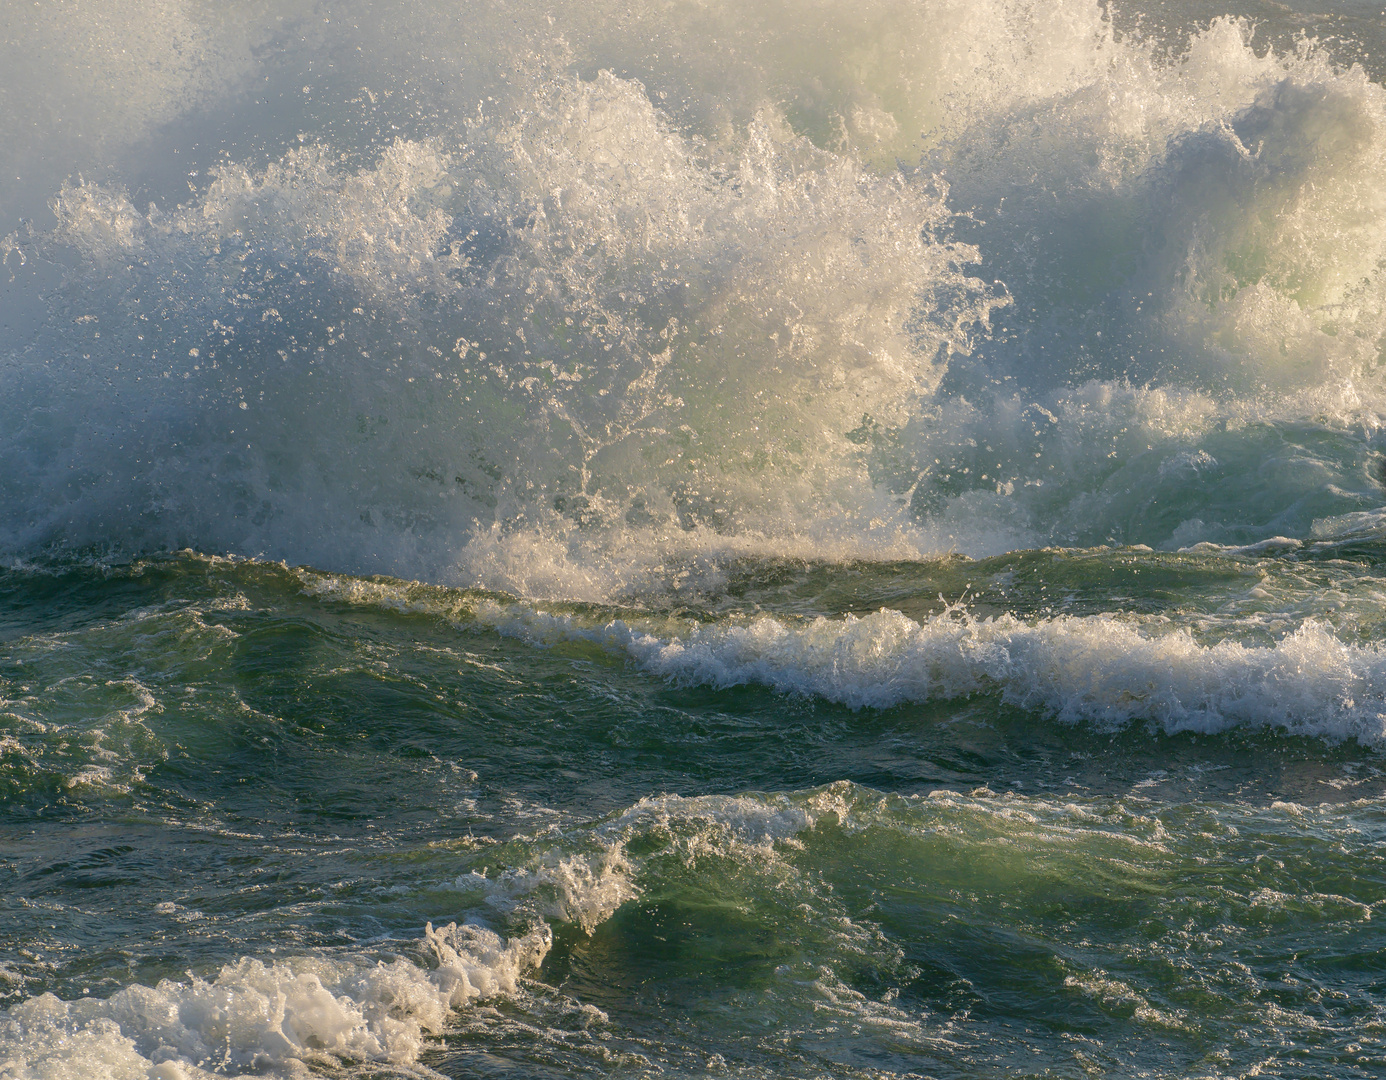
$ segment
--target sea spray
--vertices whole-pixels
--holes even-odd
[[[844,32],[809,50],[766,13],[707,7],[686,50],[660,45],[679,23],[583,5],[544,15],[518,8],[538,37],[520,51],[485,3],[465,30],[446,6],[404,13],[377,53],[352,47],[386,15],[347,7],[254,31],[179,16],[230,52],[196,83],[250,95],[243,42],[281,34],[253,152],[238,135],[170,196],[140,202],[160,185],[111,168],[51,183],[51,210],[6,241],[13,324],[35,326],[2,360],[17,412],[3,442],[6,550],[201,547],[508,588],[536,576],[585,595],[610,549],[637,567],[724,550],[987,553],[1041,543],[1237,543],[1308,534],[1313,521],[1377,505],[1380,187],[1384,136],[1381,88],[1308,41],[1295,52],[1256,51],[1250,23],[1218,19],[1171,54],[1114,28],[1095,3],[877,4],[870,19],[811,4],[807,16]],[[155,156],[195,150],[169,110],[191,118],[213,106],[176,71],[154,64],[145,95],[123,105]],[[393,49],[410,55],[427,20],[439,59],[399,83],[380,68]],[[332,64],[286,98],[281,76],[324,46]],[[736,91],[715,107],[698,87],[720,67]],[[713,58],[722,36],[757,49]],[[887,63],[884,41],[910,43]]]

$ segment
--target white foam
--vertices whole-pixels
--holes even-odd
[[[486,895],[487,903],[509,913],[522,905],[547,917],[577,924],[589,935],[624,903],[639,896],[640,890],[631,879],[632,868],[619,843],[591,855],[566,855],[556,849],[543,853],[531,865],[512,868],[492,878],[476,872],[457,878],[455,885],[463,889],[480,888]]]
[[[602,525],[621,533],[633,513],[643,534],[777,533],[813,516],[843,520],[849,534],[899,506],[856,484],[859,452],[846,436],[865,409],[903,421],[905,403],[938,375],[924,357],[946,345],[965,352],[968,330],[992,303],[985,286],[960,270],[971,249],[929,238],[948,215],[931,185],[884,178],[815,147],[768,114],[751,120],[730,176],[662,118],[638,85],[608,76],[539,84],[525,114],[469,127],[471,142],[399,140],[368,169],[344,171],[326,146],[297,149],[259,172],[227,164],[193,206],[140,212],[121,190],[89,183],[66,187],[53,203],[60,222],[36,247],[112,267],[114,288],[83,293],[83,313],[52,328],[72,356],[61,370],[11,360],[18,396],[74,418],[59,451],[48,428],[12,432],[7,497],[37,511],[13,517],[4,545],[20,549],[58,537],[138,546],[177,544],[190,531],[202,546],[264,549],[297,560],[368,566],[441,578],[468,538],[484,540],[495,518],[529,519],[542,538]],[[167,281],[156,327],[130,323],[128,290],[143,293],[145,276]],[[948,318],[910,327],[908,313],[921,290],[948,290]],[[483,264],[468,250],[481,229],[501,230],[499,262]],[[113,448],[107,442],[132,407],[156,420]],[[193,293],[172,284],[192,262],[201,281]],[[65,494],[37,513],[54,482]],[[619,184],[604,162],[625,161]],[[479,572],[486,545],[466,558]],[[559,189],[560,203],[534,214]]]
[[[632,807],[603,824],[601,832],[623,836],[634,830],[647,830],[652,827],[664,830],[687,860],[711,853],[770,854],[777,844],[783,843],[812,828],[820,816],[827,812],[844,813],[843,789],[834,786],[823,790],[807,801],[779,795],[757,796],[731,796],[717,795],[690,797],[670,795],[643,798]]]
[[[695,626],[682,636],[661,636],[620,619],[595,627],[569,615],[553,615],[528,606],[482,602],[476,617],[500,630],[539,644],[578,638],[629,657],[648,672],[682,683],[723,687],[757,684],[863,709],[995,694],[1011,706],[1044,712],[1063,722],[1087,722],[1111,728],[1148,720],[1167,731],[1217,732],[1236,726],[1281,728],[1293,734],[1357,740],[1371,745],[1386,742],[1386,649],[1341,641],[1326,624],[1310,619],[1272,645],[1248,645],[1231,639],[1202,644],[1189,629],[1166,622],[1111,615],[1043,618],[1029,623],[1010,615],[979,619],[957,609],[917,622],[894,610],[843,619],[784,620],[766,615],[745,622]]]
[[[1386,743],[1386,648],[1343,640],[1320,618],[1296,616],[1297,626],[1272,644],[1246,644],[1232,636],[1246,627],[1245,619],[1205,621],[1229,636],[1208,643],[1171,619],[1110,614],[1021,619],[1009,614],[979,619],[958,606],[920,622],[888,609],[863,617],[797,619],[767,615],[691,624],[675,618],[610,618],[552,612],[536,605],[414,584],[367,581],[300,571],[306,593],[334,600],[431,615],[462,625],[481,625],[541,647],[581,640],[627,658],[649,673],[686,685],[761,685],[866,709],[994,694],[1015,707],[1042,711],[1064,722],[1087,722],[1114,728],[1136,721],[1153,722],[1167,731],[1220,731],[1236,726],[1282,728],[1294,734]],[[1282,539],[1238,549],[1207,545],[1209,553],[1261,556],[1298,548]]]
[[[634,7],[624,2],[424,4],[246,5],[234,12],[163,0],[156,20],[121,0],[68,25],[38,11],[16,15],[12,38],[36,57],[72,45],[59,71],[1,74],[27,126],[54,82],[71,98],[72,64],[85,63],[105,79],[79,117],[177,171],[176,197],[151,208],[115,161],[45,191],[57,216],[5,239],[7,324],[26,329],[0,353],[11,408],[0,407],[0,554],[99,544],[138,550],[186,545],[559,598],[607,599],[644,590],[672,562],[709,572],[742,555],[884,558],[1058,544],[1142,543],[1168,548],[1292,538],[1381,502],[1374,464],[1386,407],[1378,344],[1386,331],[1386,92],[1311,43],[1285,53],[1253,49],[1249,24],[1219,18],[1167,54],[1114,26],[1097,0],[909,0]],[[234,136],[267,151],[185,179],[178,140],[216,107],[266,129]],[[334,81],[284,88],[276,81],[324,50],[339,58]]]
[[[269,129],[269,165],[222,163],[185,204],[141,209],[110,173],[51,192],[58,226],[5,241],[17,298],[67,297],[2,364],[20,407],[0,440],[0,548],[20,553],[48,543],[207,547],[588,600],[639,589],[671,553],[902,557],[959,548],[982,554],[1044,542],[1244,543],[1293,534],[1375,495],[1367,473],[1322,454],[1257,472],[1265,450],[1237,430],[1322,419],[1362,456],[1384,398],[1375,377],[1386,136],[1381,88],[1312,49],[1257,55],[1245,25],[1222,18],[1167,58],[1113,28],[1093,0],[818,4],[779,19],[729,3],[634,12],[622,4],[475,4],[464,24],[444,7],[346,6],[299,25],[250,9],[233,18],[170,0],[149,20],[120,4],[103,13],[125,53],[72,32],[110,71],[97,100],[129,111],[126,140],[202,110],[256,72],[256,41],[292,50],[371,39],[349,101],[322,104],[343,146]],[[409,136],[366,153],[352,141],[376,75],[413,68],[432,107]],[[410,50],[423,33],[460,79],[431,80]],[[62,28],[27,14],[14,33],[47,49]],[[35,268],[75,261],[98,271],[57,288]],[[1033,275],[1040,236],[1047,272]]]
[[[1205,541],[1180,549],[1181,553],[1206,554],[1222,554],[1252,556],[1278,555],[1301,550],[1305,544],[1301,541],[1290,537],[1276,536],[1252,544],[1235,546],[1220,545]]]
[[[281,1073],[295,1062],[369,1061],[405,1064],[415,1061],[428,1036],[441,1031],[450,1012],[473,1002],[515,992],[522,974],[542,961],[551,940],[546,926],[508,942],[484,927],[451,925],[425,933],[436,962],[430,969],[400,958],[388,962],[304,957],[268,964],[248,958],[224,967],[212,980],[162,981],[156,987],[130,986],[103,1000],[88,998],[64,1003],[50,993],[25,1001],[0,1015],[0,1075],[10,1080],[179,1080],[241,1070]]]

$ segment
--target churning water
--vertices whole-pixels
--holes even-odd
[[[42,0],[0,1],[0,1078],[190,1080],[210,1074],[365,1077],[1377,1076],[1386,1065],[1386,403],[1386,10],[1363,0],[739,0]]]

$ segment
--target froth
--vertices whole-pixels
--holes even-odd
[[[649,673],[681,684],[720,687],[760,685],[784,692],[810,695],[858,709],[994,695],[1016,708],[1037,711],[1067,723],[1091,723],[1108,729],[1146,721],[1166,731],[1218,732],[1237,727],[1274,727],[1299,735],[1358,740],[1372,746],[1386,741],[1386,655],[1378,645],[1346,641],[1319,617],[1281,613],[1275,618],[1298,624],[1271,644],[1244,643],[1209,621],[1202,631],[1169,618],[1111,614],[1021,619],[1009,614],[980,618],[958,605],[920,622],[892,609],[840,619],[761,615],[690,624],[678,618],[616,618],[553,612],[532,604],[400,583],[370,582],[304,573],[305,592],[326,599],[430,614],[464,626],[481,626],[543,647],[570,641],[588,642],[630,660]],[[1270,550],[1299,544],[1279,537]],[[1229,626],[1246,630],[1241,617]]]
[[[1216,732],[1239,726],[1281,728],[1291,733],[1381,744],[1386,738],[1386,657],[1378,646],[1344,643],[1326,625],[1310,620],[1269,647],[1228,640],[1203,644],[1186,628],[1116,616],[1056,617],[1029,623],[1008,615],[980,619],[956,610],[919,622],[891,610],[859,618],[788,621],[765,615],[746,622],[695,627],[682,637],[662,637],[618,620],[599,627],[586,627],[572,617],[483,603],[479,616],[499,629],[540,643],[571,637],[594,641],[626,655],[650,672],[679,682],[723,687],[756,683],[790,693],[809,694],[856,708],[885,708],[905,703],[993,695],[1018,708],[1046,713],[1063,722],[1089,722],[1109,729],[1144,720],[1168,731]]]
[[[226,166],[196,204],[174,212],[138,211],[122,191],[90,184],[64,188],[54,203],[60,224],[35,250],[74,251],[104,271],[43,344],[69,357],[61,369],[14,357],[8,366],[31,420],[9,437],[7,498],[21,506],[6,547],[59,542],[266,548],[287,557],[441,576],[465,540],[490,528],[725,533],[802,520],[813,511],[859,518],[879,501],[856,490],[859,450],[847,434],[867,408],[902,423],[908,401],[938,377],[925,359],[944,346],[962,350],[989,303],[984,286],[960,270],[971,250],[926,238],[947,216],[932,186],[882,178],[795,135],[771,112],[751,121],[736,157],[721,163],[663,121],[639,86],[604,74],[592,82],[542,81],[523,119],[474,120],[465,143],[398,141],[367,170],[343,171],[323,146],[294,151],[261,173]],[[943,288],[938,318],[910,319],[917,298]]]
[[[462,889],[480,888],[491,906],[509,912],[522,905],[547,917],[578,924],[589,935],[624,903],[639,896],[641,890],[631,881],[631,868],[620,845],[616,844],[589,855],[564,855],[555,849],[545,852],[530,865],[509,869],[494,877],[473,873],[457,879],[456,886]]]
[[[64,1002],[49,993],[29,1000],[0,1015],[0,1066],[7,1077],[61,1080],[70,1077],[171,1080],[248,1070],[279,1072],[295,1062],[370,1061],[403,1064],[415,1061],[428,1035],[440,1032],[451,1009],[516,990],[522,972],[540,963],[550,944],[547,927],[508,942],[483,927],[452,925],[425,933],[435,966],[425,967],[406,959],[374,962],[308,957],[268,964],[249,958],[225,967],[212,980],[164,981],[155,987],[131,986],[108,998]]]
[[[198,179],[184,204],[144,205],[114,166],[51,190],[56,226],[27,228],[5,240],[15,326],[35,328],[0,358],[13,409],[0,440],[0,551],[101,545],[140,550],[188,545],[551,596],[598,598],[637,591],[669,561],[721,561],[745,552],[908,557],[950,549],[979,554],[1044,543],[1244,544],[1309,534],[1313,524],[1380,505],[1382,262],[1386,255],[1386,96],[1359,68],[1343,69],[1312,42],[1283,54],[1252,49],[1248,24],[1216,19],[1169,55],[1114,28],[1097,2],[878,3],[810,5],[637,10],[626,4],[472,5],[466,28],[448,4],[328,10],[302,42],[249,16],[224,29],[204,10],[169,3],[167,34],[221,42],[203,73],[160,67],[128,121],[175,161],[173,116],[195,117],[227,86],[225,107],[269,125]],[[285,89],[297,50],[335,42],[341,72]],[[254,44],[268,34],[283,52],[261,77]],[[278,95],[262,114],[256,76]]]

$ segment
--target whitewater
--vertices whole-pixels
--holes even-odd
[[[1364,0],[659,0],[244,0],[0,0],[0,1079],[192,1080],[204,1076],[1358,1077],[1386,1069],[1386,345],[1386,12]]]

